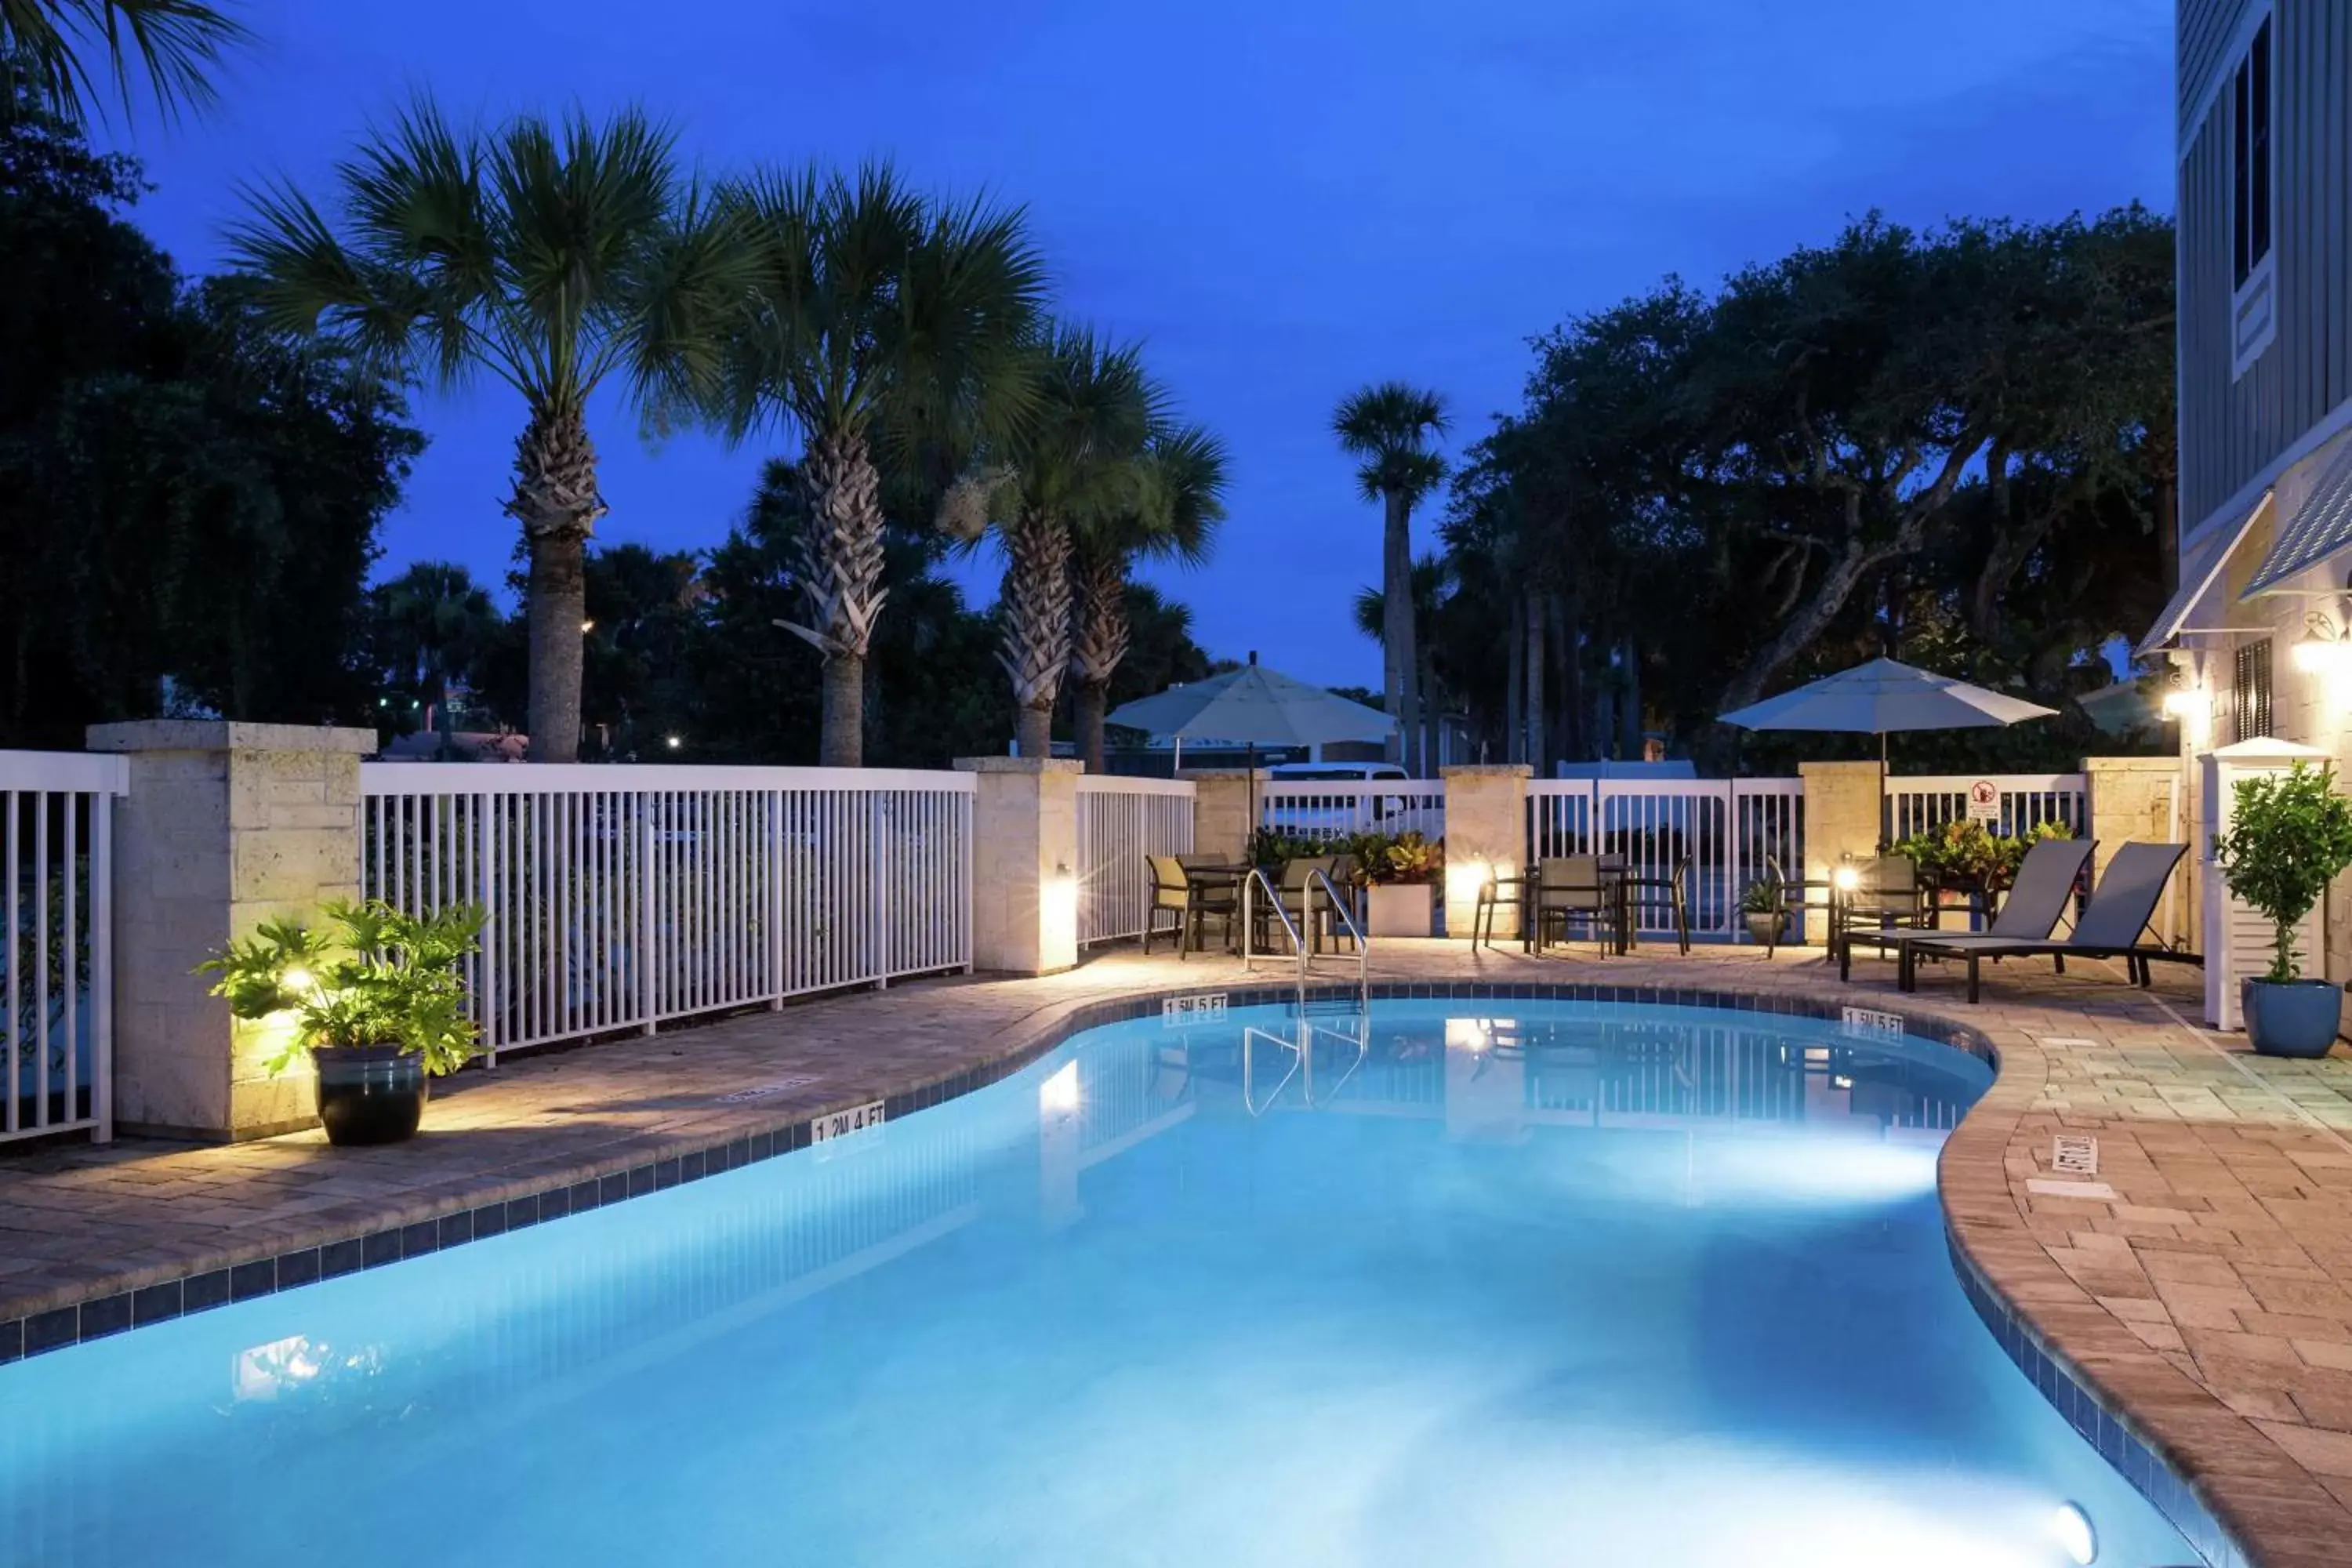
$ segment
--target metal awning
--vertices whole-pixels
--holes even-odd
[[[2272,504],[2273,492],[2267,491],[2237,524],[2214,531],[2180,562],[2179,588],[2134,650],[2137,656],[2147,656],[2172,644],[2208,592],[2221,577],[2232,555]]]
[[[2278,531],[2270,552],[2250,581],[2241,598],[2253,598],[2352,548],[2352,439],[2344,439],[2322,470],[2309,496]]]

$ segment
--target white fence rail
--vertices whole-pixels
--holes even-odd
[[[1150,884],[1144,857],[1188,853],[1193,846],[1194,785],[1187,782],[1088,774],[1077,780],[1077,942],[1082,946],[1142,933]]]
[[[362,765],[364,891],[413,912],[475,901],[489,911],[482,953],[469,964],[473,1013],[492,1052],[626,1028],[651,1030],[664,1020],[971,964],[972,777],[955,773],[777,768],[374,763]]]
[[[5,837],[5,1044],[9,1089],[0,1126],[0,1142],[88,1128],[99,1142],[112,1138],[112,804],[127,789],[128,763],[115,756],[0,751],[0,784],[8,805]]]
[[[1727,937],[1740,929],[1738,898],[1748,884],[1769,875],[1768,859],[1793,876],[1803,862],[1803,790],[1799,779],[1676,780],[1536,780],[1529,784],[1528,858],[1589,853],[1623,855],[1633,877],[1664,879],[1688,858],[1685,890],[1693,934]],[[1642,900],[1638,929],[1654,933],[1673,931],[1672,907],[1661,896]]]
[[[1370,832],[1396,835],[1415,831],[1434,841],[1444,832],[1444,785],[1438,780],[1392,780],[1389,781],[1265,781],[1258,785],[1260,825],[1269,831],[1297,839],[1326,840]]]
[[[1969,816],[1971,786],[1989,782],[1997,793],[1998,816],[1986,825],[1994,833],[2012,837],[2046,822],[2062,823],[2078,837],[2086,831],[2085,779],[2082,773],[1927,776],[1891,776],[1885,783],[1891,837],[1904,838]]]

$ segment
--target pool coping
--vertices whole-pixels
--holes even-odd
[[[2021,1034],[2003,1043],[1978,1026],[1937,1014],[1854,1005],[1838,995],[1706,985],[1444,980],[1371,982],[1369,994],[1378,1000],[1557,1000],[1606,1005],[1673,1005],[1842,1023],[1862,1042],[1885,1039],[1888,1028],[1969,1053],[1993,1068],[1994,1081],[1944,1145],[1937,1183],[1951,1262],[1965,1296],[2007,1356],[2107,1463],[2169,1520],[2210,1568],[2249,1568],[2259,1561],[2243,1544],[2225,1499],[2210,1499],[2158,1420],[2136,1417],[2110,1384],[2120,1366],[2144,1373],[2151,1353],[2118,1324],[2069,1323],[2071,1339],[2087,1329],[2105,1343],[2095,1365],[2060,1347],[2034,1316],[2063,1310],[2062,1292],[2032,1298],[2066,1279],[2027,1231],[2008,1190],[2002,1158],[2016,1123],[2043,1081],[2042,1053]],[[92,1285],[81,1300],[0,1321],[0,1365],[164,1321],[401,1261],[682,1184],[809,1147],[813,1124],[861,1103],[847,1099],[806,1109],[764,1130],[706,1142],[685,1137],[672,1150],[633,1163],[591,1163],[512,1195],[358,1232],[341,1231],[196,1272],[144,1279],[137,1269]],[[882,1097],[886,1123],[1002,1081],[1088,1028],[1154,1015],[1172,997],[1222,995],[1229,1006],[1287,1004],[1300,995],[1296,985],[1207,984],[1142,986],[1119,995],[1047,1002],[996,1033],[989,1054],[961,1068],[920,1079]],[[2175,1407],[2199,1399],[2234,1421],[2225,1405],[2158,1360],[2174,1382],[2164,1415],[2179,1420],[2205,1413]],[[1318,984],[1305,993],[1309,1005],[1352,1001],[1357,987]]]

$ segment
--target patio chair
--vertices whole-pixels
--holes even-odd
[[[1664,903],[1673,919],[1679,952],[1686,956],[1691,950],[1687,899],[1688,881],[1696,856],[1686,853],[1665,877],[1628,876],[1622,880],[1630,908],[1627,936],[1637,942],[1641,910]]]
[[[1143,952],[1150,953],[1153,938],[1161,929],[1159,917],[1164,912],[1174,915],[1172,932],[1178,941],[1180,959],[1202,947],[1206,921],[1213,917],[1220,921],[1229,944],[1238,912],[1238,886],[1228,880],[1204,880],[1185,865],[1183,857],[1158,855],[1146,857],[1151,891],[1143,935]]]
[[[1313,952],[1320,952],[1323,931],[1331,924],[1321,889],[1313,879],[1313,872],[1320,870],[1328,876],[1334,858],[1301,856],[1286,861],[1276,881],[1276,893],[1283,912],[1287,914]],[[1270,942],[1275,915],[1272,910],[1261,908],[1256,911],[1260,929],[1254,934],[1262,946]]]
[[[1899,983],[1905,991],[1916,990],[1919,956],[1966,960],[1969,1002],[1979,1000],[1979,973],[1982,959],[2046,955],[2062,963],[2065,957],[2124,958],[2131,982],[2144,987],[2153,983],[2149,962],[2158,959],[2202,965],[2201,955],[2140,942],[2165,887],[2186,850],[2186,845],[2135,842],[2121,846],[2099,881],[2068,940],[2031,940],[1980,934],[1922,932],[1900,947]]]
[[[1915,863],[1903,856],[1880,856],[1855,865],[1856,886],[1841,891],[1831,906],[1831,947],[1839,959],[1842,979],[1851,969],[1845,944],[1852,936],[1866,940],[1873,932],[1892,930],[1919,930],[1928,925],[1933,912]]]
[[[1811,895],[1815,892],[1832,893],[1833,884],[1826,880],[1789,878],[1775,855],[1767,854],[1764,858],[1764,885],[1776,889],[1775,903],[1784,917],[1799,922],[1801,941],[1801,922],[1810,911],[1820,910],[1826,912],[1826,906],[1811,903]],[[1777,926],[1766,942],[1768,959],[1776,952],[1779,938]]]
[[[2000,904],[1990,924],[1983,933],[1950,933],[1957,935],[1979,934],[2010,940],[2041,941],[2048,938],[2064,913],[2079,885],[2095,845],[2088,839],[2046,839],[2030,847],[2005,899]],[[1882,956],[1899,956],[1905,944],[1912,940],[1946,934],[1936,931],[1881,929],[1849,931],[1840,952],[1841,980],[1850,979],[1852,948],[1857,944],[1876,950]],[[2063,973],[2063,955],[2054,955]]]
[[[1563,946],[1570,942],[1571,922],[1580,917],[1604,953],[1622,940],[1624,905],[1622,879],[1605,876],[1601,857],[1591,853],[1541,858],[1528,894],[1526,933],[1530,951],[1540,952],[1547,944],[1549,925],[1557,919]]]

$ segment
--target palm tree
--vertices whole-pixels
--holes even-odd
[[[1077,744],[1087,772],[1101,773],[1104,763],[1104,719],[1110,683],[1129,646],[1128,572],[1138,558],[1171,559],[1190,566],[1205,563],[1216,525],[1224,516],[1225,452],[1216,437],[1195,426],[1155,433],[1143,460],[1140,504],[1082,520],[1074,530],[1076,623],[1069,674],[1076,682],[1074,707]]]
[[[999,529],[1007,563],[999,599],[1003,624],[1000,662],[1010,679],[1016,707],[1018,749],[1024,757],[1050,755],[1052,714],[1073,652],[1073,531],[1097,526],[1104,518],[1153,505],[1152,488],[1146,476],[1153,437],[1165,427],[1163,394],[1144,372],[1135,346],[1113,346],[1085,329],[1059,327],[1035,363],[1036,400],[1025,426],[1013,445],[1013,509]]]
[[[862,763],[866,669],[874,626],[887,598],[881,464],[974,450],[1010,437],[1031,389],[1027,354],[1045,280],[1019,209],[930,202],[908,190],[887,165],[869,165],[852,179],[815,172],[758,175],[729,192],[729,206],[740,215],[759,258],[753,312],[730,370],[728,416],[738,433],[769,418],[795,427],[805,447],[799,468],[810,515],[798,573],[809,624],[781,623],[824,657],[821,759],[827,767]]]
[[[1343,399],[1334,412],[1333,429],[1344,452],[1364,459],[1358,474],[1364,499],[1382,501],[1385,510],[1382,570],[1384,696],[1389,710],[1400,720],[1396,756],[1415,776],[1423,773],[1413,609],[1408,583],[1412,568],[1409,519],[1414,507],[1444,479],[1445,460],[1425,444],[1431,437],[1444,435],[1449,423],[1443,395],[1392,381],[1367,386]]]
[[[284,184],[254,192],[251,215],[232,231],[232,246],[275,326],[337,338],[373,363],[424,375],[446,387],[485,370],[521,395],[529,418],[517,441],[513,492],[503,509],[520,523],[528,557],[529,723],[533,761],[574,761],[580,728],[585,549],[596,521],[606,513],[586,419],[590,399],[609,378],[620,383],[655,429],[717,395],[728,327],[739,320],[753,272],[738,228],[677,172],[671,132],[628,109],[598,125],[575,110],[558,123],[526,115],[488,133],[453,125],[422,98],[338,168],[339,224]]]
[[[503,622],[488,592],[476,583],[464,566],[447,562],[420,562],[372,591],[371,605],[378,660],[399,686],[413,689],[432,715],[432,728],[445,735],[451,727],[447,703],[453,687],[472,681],[478,663],[491,647]]]
[[[85,123],[87,99],[98,87],[88,56],[96,51],[118,97],[130,103],[133,66],[143,70],[149,89],[164,114],[209,104],[215,95],[210,75],[232,48],[245,43],[250,35],[224,7],[196,0],[0,0],[0,77],[23,75],[47,107],[71,125]]]

